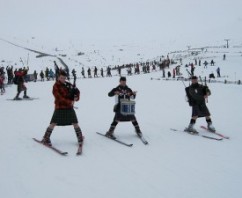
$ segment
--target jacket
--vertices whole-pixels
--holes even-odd
[[[55,81],[57,82],[53,85],[53,90],[52,92],[55,98],[55,109],[68,109],[73,108],[74,101],[70,96],[70,90],[69,83],[66,83],[64,84],[59,81]],[[78,102],[80,95],[80,93],[77,94],[79,95],[76,95]]]

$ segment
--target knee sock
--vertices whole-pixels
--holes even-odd
[[[196,120],[192,119],[190,120],[190,124],[195,124]]]
[[[206,121],[208,124],[212,123],[211,118],[207,118],[209,119],[206,119]]]
[[[78,128],[74,128],[76,133],[77,139],[79,139],[77,140],[82,139],[82,132],[80,128],[81,127],[76,127]]]
[[[133,126],[134,126],[137,133],[140,133],[141,131],[139,126],[137,120],[133,121],[132,122]]]
[[[53,129],[52,129],[48,127],[45,133],[44,138],[49,139],[52,133]]]
[[[111,124],[109,131],[111,133],[113,133],[118,123],[115,119]]]

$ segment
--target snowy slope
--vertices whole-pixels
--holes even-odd
[[[77,80],[77,85],[81,91],[81,100],[75,106],[80,125],[85,136],[85,143],[82,156],[76,156],[76,139],[73,127],[56,127],[51,138],[56,147],[69,152],[68,156],[63,157],[33,141],[33,137],[41,139],[49,123],[54,109],[52,91],[53,82],[27,83],[28,95],[40,98],[33,101],[8,101],[16,95],[16,85],[8,86],[5,94],[0,96],[1,123],[0,128],[0,196],[10,198],[50,198],[54,197],[123,198],[161,198],[241,198],[242,194],[241,184],[242,172],[241,146],[242,136],[240,132],[241,124],[241,111],[242,85],[215,83],[208,84],[212,92],[208,103],[214,125],[218,131],[230,136],[230,140],[215,141],[179,132],[172,132],[170,128],[182,129],[189,124],[191,110],[185,100],[184,86],[181,81],[163,80],[149,80],[153,78],[161,78],[162,72],[154,72],[150,74],[128,77],[128,85],[134,90],[138,91],[136,102],[136,115],[142,131],[150,144],[146,146],[136,137],[131,123],[119,123],[115,132],[116,136],[124,141],[135,144],[131,149],[97,135],[97,131],[104,132],[108,130],[113,118],[114,99],[107,96],[108,92],[118,84],[119,77]],[[242,80],[242,43],[241,39],[242,29],[241,0],[207,0],[199,1],[185,0],[181,1],[177,0],[164,1],[158,0],[111,0],[94,1],[75,0],[67,1],[63,0],[21,1],[9,0],[0,2],[0,22],[1,26],[0,39],[5,39],[18,45],[54,55],[67,54],[63,59],[71,69],[76,68],[79,77],[81,67],[99,67],[150,60],[169,54],[170,58],[183,57],[181,72],[185,78],[187,74],[183,64],[194,62],[194,57],[209,61],[213,58],[216,63],[214,67],[196,67],[195,74],[203,78],[220,67],[222,76],[221,80],[235,81]],[[53,66],[54,57],[36,58],[36,54],[0,40],[0,66],[14,65],[14,67],[22,67],[21,57],[26,65],[29,56],[30,73]],[[208,51],[190,57],[191,51],[187,48],[203,48]],[[200,129],[199,126],[206,123],[204,119],[198,119],[196,126],[201,134],[216,137]],[[230,39],[230,48],[216,48],[225,44],[224,39]],[[222,60],[223,53],[227,55],[226,61]],[[76,56],[80,52],[85,52],[84,56]],[[180,63],[171,66],[171,70]]]
[[[164,197],[171,198],[180,197],[185,198],[196,197],[201,198],[228,197],[239,198],[242,194],[241,187],[241,146],[242,136],[239,129],[241,127],[240,116],[242,109],[240,103],[242,96],[241,85],[209,84],[212,92],[208,105],[212,114],[214,124],[218,131],[230,136],[231,140],[216,141],[190,135],[183,133],[170,131],[170,128],[182,129],[189,123],[191,110],[185,100],[184,85],[179,81],[150,80],[151,77],[161,77],[161,72],[151,74],[128,77],[128,85],[134,90],[138,90],[138,96],[136,100],[137,118],[143,132],[150,144],[146,146],[135,136],[133,127],[131,123],[120,123],[115,132],[120,139],[135,144],[131,149],[97,135],[96,131],[104,132],[108,129],[113,118],[112,108],[115,100],[107,96],[108,91],[118,84],[119,77],[78,80],[77,85],[81,91],[81,100],[76,104],[79,121],[85,136],[85,144],[82,156],[75,156],[76,148],[76,138],[72,127],[57,127],[53,132],[52,141],[55,146],[69,152],[69,156],[63,157],[32,141],[32,137],[41,138],[51,118],[53,111],[53,97],[51,93],[53,82],[40,82],[27,84],[29,96],[39,97],[39,100],[29,101],[7,101],[6,99],[15,96],[16,86],[9,86],[5,95],[1,96],[1,135],[0,154],[1,167],[0,192],[2,196],[11,198],[20,197],[68,197],[83,196],[92,198],[99,197]],[[242,61],[237,57],[236,63],[227,61],[235,70]],[[196,128],[205,123],[205,119],[199,119]],[[205,135],[211,134],[201,131]]]

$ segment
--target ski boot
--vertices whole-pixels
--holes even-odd
[[[50,146],[52,146],[50,138],[51,134],[53,130],[54,129],[52,129],[48,127],[45,133],[41,142],[45,145]]]
[[[211,122],[209,124],[208,122],[207,129],[211,132],[215,132],[216,130],[214,126],[213,126]]]
[[[107,132],[106,132],[105,136],[107,137],[115,140],[117,138],[112,134],[114,133],[109,131]]]
[[[13,100],[23,100],[19,97],[17,96],[13,98],[15,99]]]
[[[199,133],[197,131],[194,127],[194,124],[188,124],[190,125],[186,128],[185,129],[184,131],[189,132],[187,133],[194,134],[194,135]]]
[[[45,145],[49,146],[53,146],[52,145],[50,138],[44,137],[43,138],[41,142]]]
[[[25,99],[29,99],[30,97],[26,95],[24,95],[23,98]]]
[[[114,135],[114,131],[116,126],[111,125],[109,131],[106,132],[105,136],[107,137],[115,140],[116,138]]]

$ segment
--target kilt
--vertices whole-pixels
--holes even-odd
[[[129,121],[136,120],[136,119],[135,115],[123,115],[119,112],[116,112],[115,115],[114,120],[120,121],[121,122],[125,122]]]
[[[78,123],[78,120],[75,112],[73,108],[69,109],[55,109],[55,110],[52,117],[50,124],[55,123],[56,123],[57,126],[65,126],[74,124]]]
[[[136,120],[136,119],[135,115],[124,115],[120,113],[120,107],[121,109],[120,104],[121,103],[119,103],[115,105],[113,110],[115,113],[114,120],[116,120],[122,122],[126,122],[134,120]]]
[[[192,106],[192,117],[195,116],[201,117],[205,117],[210,116],[210,113],[206,105],[207,104],[199,104],[201,105],[196,105]]]
[[[20,93],[21,91],[25,91],[27,89],[25,85],[23,83],[19,83],[17,87],[17,92]]]

